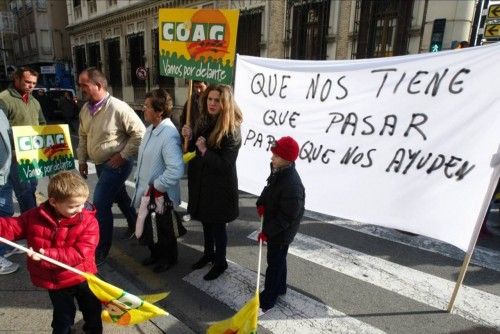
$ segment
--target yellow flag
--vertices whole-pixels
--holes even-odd
[[[136,324],[157,316],[169,314],[165,311],[151,303],[164,299],[168,294],[163,293],[145,296],[141,298],[131,294],[121,289],[101,280],[94,275],[84,273],[84,277],[87,279],[90,289],[103,304],[105,308],[102,312],[101,316],[103,321],[122,326],[127,326]]]
[[[232,317],[228,319],[212,324],[207,330],[207,334],[257,334],[257,322],[259,307],[259,295],[257,292],[256,295],[251,299]]]
[[[186,164],[196,156],[196,151],[191,151],[193,152],[188,152],[184,154],[183,155],[183,162]]]

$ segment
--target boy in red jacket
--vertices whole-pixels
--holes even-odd
[[[82,271],[94,274],[98,271],[95,262],[95,252],[99,239],[99,229],[95,214],[95,209],[86,202],[89,195],[89,188],[81,176],[69,171],[62,171],[51,178],[48,185],[48,195],[49,199],[38,207],[25,212],[18,217],[12,217],[0,218],[0,236],[10,240],[26,239],[29,248]],[[102,333],[101,308],[101,303],[90,290],[84,277],[45,261],[33,254],[29,254],[27,264],[31,279],[35,286],[47,289],[53,306],[53,318],[52,323],[53,333],[70,333],[76,312],[75,298],[83,315],[85,323],[83,327],[85,333]]]

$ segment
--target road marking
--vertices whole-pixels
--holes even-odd
[[[319,221],[348,229],[388,240],[445,256],[462,261],[464,258],[464,252],[453,246],[440,241],[419,235],[413,236],[404,235],[394,230],[374,225],[365,224],[354,221],[339,219],[330,220],[331,217],[310,211],[306,211],[305,215],[309,218],[315,219]],[[488,249],[480,246],[476,246],[471,261],[472,264],[500,272],[500,252]],[[125,184],[130,187],[135,188],[135,184],[127,180]],[[182,201],[180,207],[187,210],[187,202]],[[89,163],[89,174],[91,167]]]
[[[385,333],[381,330],[369,325],[295,291],[289,288],[285,296],[279,298],[275,307],[260,317],[258,322],[260,326],[274,333],[300,334],[319,333]],[[229,266],[225,273],[216,280],[210,281],[202,280],[207,270],[195,270],[182,279],[235,310],[239,310],[255,293],[255,285],[256,273],[235,263],[229,261]],[[263,286],[264,278],[261,274],[261,285]]]
[[[354,221],[339,219],[328,220],[332,217],[308,211],[306,213],[307,217],[315,219],[325,223],[331,224],[366,234],[407,245],[423,250],[428,251],[462,261],[464,258],[464,252],[453,246],[421,235],[411,236],[405,235],[392,229],[389,229],[374,225],[364,224]],[[500,252],[488,249],[480,246],[476,246],[471,261],[472,264],[500,272]]]
[[[298,233],[289,248],[289,253],[313,263],[362,281],[366,282],[436,308],[445,310],[450,299],[455,283],[451,281],[407,267],[403,266],[347,248],[327,242],[323,240]],[[466,319],[483,325],[496,327],[500,328],[500,297],[483,291],[462,285],[456,300],[453,312]],[[258,230],[247,236],[253,240],[257,240]]]
[[[310,211],[305,211],[305,217],[329,224],[384,239],[445,256],[456,260],[463,261],[465,253],[459,249],[449,244],[420,235],[412,236],[406,235],[395,230],[374,225],[365,224],[358,222],[333,217]],[[500,272],[500,252],[476,245],[471,261],[472,264]],[[249,194],[240,194],[240,207],[255,207],[256,196]]]

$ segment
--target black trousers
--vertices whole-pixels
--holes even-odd
[[[74,300],[76,299],[79,309],[83,313],[84,324],[83,329],[85,333],[100,334],[103,332],[103,328],[101,318],[101,303],[89,288],[86,281],[80,284],[66,288],[55,290],[49,290],[49,294],[53,307],[53,318],[52,322],[53,334],[67,334],[71,333],[71,329],[74,324],[74,320],[76,313],[76,308]]]
[[[204,235],[204,255],[209,258],[214,260],[214,265],[219,266],[223,266],[227,264],[226,259],[227,237],[226,227],[226,223],[212,223],[202,222]]]
[[[267,262],[268,266],[266,271],[265,282],[265,288],[260,295],[260,305],[262,309],[270,309],[274,306],[279,295],[282,295],[286,293],[287,286],[286,282],[287,272],[287,266],[286,259],[288,251],[288,245],[268,243],[267,248]]]
[[[175,235],[174,226],[177,223],[172,209],[172,211],[166,213],[163,220],[157,224],[158,228],[157,230],[158,234],[158,243],[148,246],[151,252],[151,257],[161,264],[173,264],[177,263],[178,255],[178,249],[177,240]]]

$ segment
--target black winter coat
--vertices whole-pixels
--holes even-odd
[[[263,231],[268,238],[268,243],[281,244],[289,245],[293,240],[299,228],[299,225],[304,213],[305,194],[305,190],[300,177],[293,164],[290,166],[271,173],[267,180],[267,185],[263,190],[256,204],[265,206],[265,211],[263,225]]]
[[[188,169],[188,184],[189,196],[188,211],[192,218],[207,223],[226,223],[235,220],[239,214],[238,182],[236,168],[236,161],[241,143],[241,133],[239,127],[234,135],[223,137],[220,148],[208,148],[203,157],[196,147],[195,143],[198,137],[202,136],[208,140],[208,138],[216,123],[212,122],[200,129],[196,129],[190,142],[190,151],[196,150],[196,157],[189,162]]]

